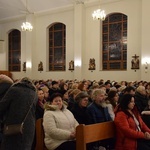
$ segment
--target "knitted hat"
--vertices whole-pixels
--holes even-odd
[[[75,98],[75,100],[78,104],[82,99],[87,97],[88,99],[89,95],[85,92],[81,92],[78,94],[77,95]]]
[[[8,83],[13,83],[13,80],[9,77],[3,74],[0,74],[0,83],[5,83],[3,82]]]

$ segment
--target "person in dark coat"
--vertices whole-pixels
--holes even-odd
[[[7,76],[3,74],[1,74],[0,77],[0,102],[1,100],[4,96],[7,91],[13,83],[13,80]],[[3,120],[3,116],[0,116],[1,120],[0,118],[0,144],[1,144],[3,133],[2,134],[3,122],[2,124]]]
[[[146,125],[150,128],[150,100],[149,98],[148,103],[145,109],[143,109],[145,110],[141,112],[143,121],[144,121]]]
[[[52,81],[51,85],[52,83],[52,86],[49,90],[49,95],[51,98],[51,94],[52,95],[55,93],[61,93],[59,87],[59,83],[56,81]]]
[[[25,117],[31,105],[31,109],[24,123],[24,127],[23,134],[13,135],[8,135],[10,136],[4,135],[3,138],[2,143],[1,150],[29,150],[31,149],[34,136],[35,128],[35,109],[37,101],[37,95],[35,86],[33,85],[31,80],[29,78],[25,77],[11,86],[8,91],[2,99],[1,98],[0,105],[0,115],[1,113],[4,117],[5,118],[4,123],[6,125],[21,124]]]
[[[38,97],[38,101],[36,107],[36,120],[40,118],[43,118],[44,112],[44,104],[46,103],[46,99],[44,97],[44,93],[42,89],[40,87],[37,91]]]
[[[92,98],[93,102],[87,107],[88,111],[88,112],[90,115],[90,122],[92,122],[92,124],[105,122],[109,121],[113,121],[112,120],[108,111],[108,110],[105,100],[105,91],[101,89],[96,89],[94,90],[93,90],[92,94]]]
[[[141,113],[146,107],[148,102],[148,98],[146,94],[146,91],[144,86],[140,86],[136,89],[135,98],[135,103],[137,107],[139,112]]]
[[[80,92],[75,98],[75,104],[72,110],[71,110],[75,118],[78,122],[79,124],[83,124],[87,125],[90,124],[90,117],[87,111],[87,108],[89,100],[88,101],[89,95],[85,92]]]

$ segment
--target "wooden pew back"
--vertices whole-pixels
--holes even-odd
[[[86,150],[86,144],[89,143],[102,140],[111,138],[115,137],[115,126],[113,121],[108,122],[100,123],[88,125],[80,124],[81,125],[77,126],[76,133],[76,150]]]
[[[45,148],[44,137],[44,132],[42,122],[43,124],[43,119],[41,118],[37,120],[36,123],[36,146],[35,150],[47,150],[46,146]]]

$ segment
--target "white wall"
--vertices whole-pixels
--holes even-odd
[[[74,7],[67,8],[66,10],[60,10],[56,12],[50,12],[46,14],[41,14],[34,16],[34,28],[33,32],[28,35],[22,32],[22,63],[27,60],[31,53],[32,64],[32,68],[29,72],[25,72],[21,71],[21,73],[12,73],[14,79],[23,77],[24,76],[29,76],[34,79],[74,79],[76,74],[80,74],[79,70],[81,72],[80,79],[84,79],[97,80],[101,79],[107,80],[107,79],[120,81],[123,80],[131,81],[140,80],[149,80],[148,75],[150,71],[147,74],[143,73],[144,69],[144,65],[140,65],[140,69],[135,71],[131,69],[131,62],[132,56],[136,54],[136,55],[140,56],[140,60],[144,56],[150,55],[148,48],[148,40],[144,41],[148,38],[149,32],[147,32],[150,21],[147,16],[146,11],[149,11],[148,7],[150,4],[149,0],[124,0],[120,1],[117,1],[113,3],[106,3],[102,4],[102,8],[106,10],[106,13],[120,12],[126,14],[128,17],[128,44],[127,67],[127,71],[101,71],[101,65],[100,36],[100,21],[93,21],[91,15],[94,10],[98,8],[96,4],[94,5],[85,5],[84,10],[83,34],[84,39],[83,43],[82,58],[82,65],[80,70],[77,69],[72,72],[68,70],[70,61],[75,59],[75,53],[76,49],[74,38],[74,30],[75,26],[74,17]],[[56,22],[63,22],[66,26],[66,72],[48,72],[47,59],[48,54],[47,52],[48,48],[47,33],[47,28],[50,24]],[[3,54],[0,53],[0,62],[2,62],[2,65],[0,65],[0,70],[7,70],[7,61],[4,62],[4,57],[7,58],[7,33],[10,29],[15,28],[20,30],[20,26],[23,20],[22,20],[1,24],[0,29],[1,30],[5,40],[5,53]],[[96,69],[92,72],[88,70],[89,66],[89,58],[95,58],[96,62]],[[27,41],[27,37],[31,39],[30,44],[33,45],[28,47],[33,51],[30,53],[25,51],[28,45]],[[41,60],[44,66],[44,71],[38,73],[38,65]],[[144,11],[142,15],[141,9]]]

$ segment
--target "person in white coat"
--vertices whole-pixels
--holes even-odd
[[[76,128],[78,125],[78,123],[71,112],[66,108],[67,106],[63,103],[62,96],[60,93],[54,93],[50,98],[50,102],[46,103],[45,106],[45,110],[43,118],[43,124],[45,135],[45,140],[44,138],[45,144],[48,150],[76,150],[76,144],[75,140],[76,132]]]

